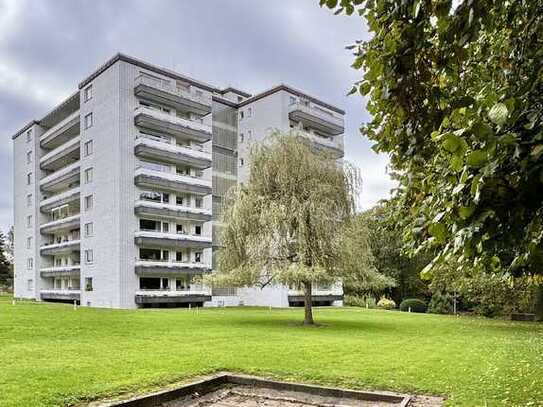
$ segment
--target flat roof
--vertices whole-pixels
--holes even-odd
[[[118,53],[81,82],[79,85],[79,90],[88,84],[111,66],[118,61],[123,61],[132,64],[159,74],[169,76],[175,79],[181,80],[212,92],[219,92],[218,88],[208,84],[178,73],[172,70],[148,63],[144,61],[126,55],[121,53]]]
[[[232,87],[221,89],[212,85],[199,81],[166,68],[160,67],[121,53],[118,53],[114,56],[79,83],[78,90],[84,87],[118,61],[124,61],[150,71],[184,81],[201,88],[222,95],[228,92],[235,93],[248,98],[248,99],[238,103],[227,101],[230,106],[238,108],[246,105],[282,90],[307,99],[316,104],[343,115],[345,111],[339,108],[287,85],[281,84],[270,89],[257,94],[253,96],[250,94]],[[11,137],[14,139],[27,130],[31,126],[49,118],[60,109],[69,103],[73,103],[76,97],[80,97],[77,91],[55,107],[40,120],[32,120]],[[227,102],[223,99],[219,99],[223,103]]]
[[[284,84],[280,84],[270,89],[255,95],[250,98],[243,101],[238,104],[240,108],[241,107],[263,98],[280,91],[286,91],[295,95],[299,97],[303,97],[316,104],[343,115],[345,114],[345,111],[339,108],[322,101],[319,99],[309,95],[306,93]]]

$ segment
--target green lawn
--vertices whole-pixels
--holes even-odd
[[[190,310],[185,309],[125,311],[81,308],[75,311],[69,305],[25,302],[12,306],[10,297],[0,297],[0,406],[53,406],[75,404],[81,400],[98,398],[123,392],[148,389],[155,385],[169,383],[218,370],[228,370],[272,376],[284,379],[367,389],[385,389],[447,395],[449,405],[474,406],[504,406],[543,405],[543,324],[525,323],[347,308],[343,309],[319,308],[315,316],[322,326],[307,329],[299,324],[303,316],[303,309],[273,310],[249,308]]]

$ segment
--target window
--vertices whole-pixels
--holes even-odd
[[[190,274],[186,276],[181,277],[183,278],[176,279],[176,290],[179,291],[190,290],[191,278]]]
[[[240,158],[239,162],[241,163],[238,165],[243,166],[244,166],[244,158]]]
[[[93,93],[93,88],[91,84],[84,89],[84,101],[86,102],[92,99]]]
[[[93,140],[88,140],[90,141],[85,142],[84,147],[84,155],[86,156],[90,156],[93,152]]]
[[[28,151],[26,157],[27,161],[27,165],[28,164],[32,163],[32,151]]]
[[[28,194],[27,197],[27,207],[31,207],[32,205],[32,194]]]
[[[243,143],[244,141],[244,134],[242,133],[240,133],[240,143]]]
[[[86,277],[85,280],[85,291],[93,291],[93,278],[91,277]]]
[[[31,172],[27,174],[27,185],[31,185],[32,181],[32,174]]]
[[[162,232],[164,233],[168,233],[169,231],[169,223],[165,222],[163,222],[162,225]]]
[[[32,130],[28,130],[26,133],[26,142],[28,143],[32,141]]]
[[[27,218],[27,228],[31,228],[32,226],[32,215],[28,215]]]
[[[93,169],[92,167],[90,168],[85,169],[84,173],[85,181],[86,184],[91,183],[93,179]]]
[[[177,251],[176,254],[176,261],[178,262],[182,262],[183,260],[183,252]]]
[[[27,268],[28,270],[32,270],[33,268],[33,258],[28,258],[27,261]]]
[[[93,195],[89,195],[84,198],[84,206],[86,211],[88,211],[92,209],[93,207]]]
[[[87,129],[93,126],[93,114],[92,112],[85,115],[84,119],[84,123],[85,129]]]
[[[197,197],[196,199],[195,197],[195,207],[198,208],[202,208],[203,204],[203,202],[202,198]]]
[[[250,106],[247,111],[247,117],[252,117],[252,109]]]
[[[294,96],[290,96],[289,100],[289,104],[292,105],[296,103],[296,98]]]
[[[176,196],[176,205],[178,205],[182,206],[184,202],[184,197],[182,196]]]
[[[176,233],[179,234],[183,234],[185,233],[184,228],[182,224],[176,224]]]
[[[92,249],[89,249],[85,250],[85,263],[88,264],[92,264],[93,262],[93,251]]]
[[[196,263],[200,263],[202,258],[202,252],[196,252],[194,253],[195,257],[195,261]]]
[[[140,289],[143,290],[165,290],[169,289],[169,279],[167,278],[157,278],[141,277],[140,280]]]
[[[27,250],[28,248],[29,250],[32,246],[32,237],[28,237],[26,243]]]
[[[203,228],[199,225],[196,225],[195,228],[195,235],[201,235],[202,229]]]
[[[241,111],[239,113],[239,118],[241,121],[244,117],[244,113],[245,112]]]
[[[250,130],[248,130],[248,137],[249,143],[252,139],[252,131]]]
[[[85,223],[84,228],[85,237],[88,237],[93,236],[93,223],[91,222],[87,223]]]
[[[160,231],[160,223],[154,220],[144,219],[140,219],[139,222],[139,226],[140,230],[145,231]]]
[[[33,290],[34,286],[34,284],[33,279],[28,279],[27,282],[27,289],[29,290]]]

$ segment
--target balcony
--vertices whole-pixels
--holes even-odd
[[[329,287],[324,287],[314,286],[312,290],[312,301],[314,302],[331,303],[335,301],[343,301],[343,291],[342,284],[336,284]],[[294,289],[289,289],[288,294],[288,299],[289,303],[294,303],[299,304],[304,303],[304,295],[303,291]]]
[[[79,227],[80,223],[80,214],[75,214],[77,215],[70,216],[60,219],[45,223],[40,226],[40,232],[43,234],[53,234],[65,230],[70,230]]]
[[[53,300],[74,301],[80,301],[80,290],[71,290],[51,289],[48,290],[41,290],[40,295],[42,300]]]
[[[42,134],[40,138],[40,146],[47,149],[54,149],[60,146],[76,136],[80,134],[80,117],[79,110],[77,110]]]
[[[58,266],[41,268],[40,273],[41,277],[45,278],[58,277],[78,277],[80,274],[80,265],[68,265],[64,266]]]
[[[192,140],[201,143],[211,140],[212,136],[212,131],[211,126],[198,122],[182,118],[169,114],[144,106],[138,106],[134,112],[135,124],[140,127],[150,130],[168,134],[187,140]]]
[[[137,259],[135,266],[135,271],[137,275],[150,276],[165,276],[190,275],[197,275],[211,272],[211,269],[209,265],[204,263],[184,262],[166,261],[155,260],[154,261]]]
[[[40,180],[40,187],[42,191],[50,192],[54,192],[62,190],[69,188],[76,183],[79,183],[80,179],[80,161],[77,161],[60,169],[46,176]]]
[[[154,202],[142,200],[138,200],[135,204],[135,214],[139,216],[147,216],[171,219],[176,220],[210,221],[212,217],[211,211],[206,209],[181,206],[177,205]]]
[[[136,231],[135,236],[135,244],[148,247],[171,248],[175,249],[184,248],[211,248],[212,242],[212,238],[207,236],[158,232],[152,231]]]
[[[46,255],[53,256],[76,251],[80,251],[80,238],[72,240],[66,240],[59,243],[47,243],[41,246],[40,249],[41,255],[48,256]]]
[[[55,171],[72,163],[79,160],[80,156],[80,136],[77,136],[72,139],[47,153],[40,158],[40,169],[46,170]]]
[[[211,301],[211,295],[210,290],[206,289],[203,287],[191,287],[191,290],[185,291],[159,290],[140,290],[136,292],[135,300],[138,305],[147,304],[182,303],[186,304],[190,303],[192,304],[196,303],[201,304],[205,302]]]
[[[316,150],[321,151],[327,154],[336,159],[343,158],[344,154],[343,143],[341,138],[337,137],[332,138],[330,137],[323,137],[313,133],[307,131],[295,129],[292,132],[303,140],[309,141]]]
[[[137,157],[164,162],[172,164],[176,164],[187,165],[202,170],[211,167],[212,163],[212,157],[210,153],[189,148],[149,139],[150,138],[140,137],[135,141],[135,154]]]
[[[144,75],[139,75],[135,80],[135,87],[134,92],[136,96],[162,104],[174,107],[177,110],[196,113],[200,115],[205,115],[211,112],[211,96],[200,95],[193,91],[176,86],[174,82],[169,81],[158,78],[154,78]]]
[[[331,135],[338,135],[344,133],[344,121],[343,116],[310,103],[297,102],[289,106],[289,118],[294,121],[303,123],[305,125]]]
[[[205,179],[181,175],[171,173],[152,170],[140,167],[135,170],[135,184],[140,187],[145,188],[158,188],[173,192],[185,192],[203,195],[211,194],[212,190],[211,181]]]
[[[48,213],[53,209],[62,205],[70,203],[70,202],[79,201],[80,197],[80,187],[78,186],[58,194],[49,197],[45,199],[40,202],[40,210],[44,213]]]

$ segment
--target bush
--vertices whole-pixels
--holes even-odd
[[[377,305],[374,297],[369,295],[360,296],[356,295],[346,295],[344,300],[344,304],[348,306],[362,307],[366,308],[376,308]]]
[[[428,312],[438,314],[453,314],[453,297],[449,294],[441,291],[437,291],[433,293],[430,303],[428,307]]]
[[[410,310],[412,312],[421,313],[425,313],[427,309],[427,305],[426,305],[425,301],[415,298],[409,298],[403,300],[400,305],[400,311],[402,311],[406,312]]]
[[[378,308],[389,310],[396,308],[396,304],[394,301],[383,296],[378,302],[377,305]]]

